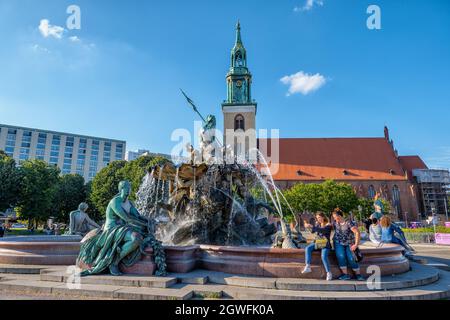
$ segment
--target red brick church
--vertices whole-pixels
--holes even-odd
[[[399,156],[389,135],[388,127],[384,129],[384,137],[364,138],[278,138],[279,162],[273,176],[277,185],[282,188],[288,188],[299,182],[306,183],[320,183],[328,179],[351,184],[359,196],[373,198],[377,192],[392,204],[393,212],[403,221],[406,217],[409,221],[418,219],[420,210],[420,198],[419,191],[412,174],[412,169],[427,169],[426,165],[419,156]],[[272,142],[277,142],[269,139],[258,139],[258,147],[270,160]]]

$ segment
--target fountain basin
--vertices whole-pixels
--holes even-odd
[[[201,245],[198,254],[199,267],[204,269],[229,273],[247,275],[269,277],[296,278],[311,278],[313,279],[324,278],[326,274],[321,261],[320,252],[313,252],[311,267],[312,272],[307,274],[300,274],[305,265],[305,249],[297,249],[263,248],[241,247],[226,247]],[[403,247],[393,244],[386,244],[379,248],[371,245],[371,243],[360,247],[361,251],[364,256],[363,260],[360,264],[362,275],[368,275],[367,268],[372,265],[380,267],[381,275],[390,275],[397,274],[409,271],[409,260],[402,255]],[[333,274],[338,275],[340,272],[334,252],[329,253],[329,260]]]
[[[74,265],[80,249],[81,236],[18,236],[16,237],[6,237],[0,239],[0,264],[42,265]]]
[[[305,265],[304,249],[290,249],[247,247],[235,247],[204,245],[195,245],[183,247],[165,247],[166,255],[167,271],[175,273],[187,273],[197,268],[228,273],[255,276],[289,278],[307,278],[316,279],[326,277],[319,252],[313,252],[311,268],[312,272],[308,274],[300,274]],[[361,246],[361,250],[365,258],[360,265],[362,275],[368,275],[367,268],[372,265],[380,267],[381,275],[390,275],[402,273],[409,271],[409,260],[402,255],[403,247],[393,244],[386,244],[378,248],[369,243]],[[154,263],[146,259],[132,267],[140,272],[130,272],[144,275],[151,275],[155,268]],[[329,255],[329,259],[333,274],[338,275],[340,271],[333,252]]]
[[[325,277],[325,273],[319,252],[313,252],[311,268],[312,272],[308,274],[301,274],[304,264],[304,249],[288,249],[253,247],[236,247],[205,245],[195,245],[191,246],[165,246],[167,270],[174,273],[186,273],[198,268],[208,270],[236,274],[255,276],[293,278],[309,278],[316,279]],[[0,264],[51,265],[74,265],[80,249],[80,243],[81,237],[73,236],[27,236],[23,237],[8,237],[0,240]],[[367,268],[372,265],[380,267],[382,276],[402,273],[409,271],[409,261],[402,254],[403,247],[393,244],[385,244],[381,247],[377,247],[369,243],[365,243],[361,247],[364,258],[360,265],[362,274],[367,275]],[[152,276],[156,268],[152,254],[152,248],[146,250],[148,256],[144,256],[142,260],[130,268],[121,268],[124,273]],[[333,252],[330,252],[329,258],[333,274],[337,275],[340,272]]]

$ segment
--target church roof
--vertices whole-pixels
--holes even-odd
[[[419,156],[399,156],[399,160],[401,164],[404,169],[408,174],[408,179],[413,179],[412,170],[417,169],[428,169],[428,167],[427,166]]]
[[[274,180],[318,181],[327,179],[340,180],[406,180],[405,171],[390,142],[385,138],[279,138],[279,161],[272,159],[272,163],[279,162],[279,170],[273,174]],[[259,150],[264,154],[271,156],[271,139],[258,139]],[[413,162],[407,159],[408,163]]]

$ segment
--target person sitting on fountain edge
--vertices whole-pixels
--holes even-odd
[[[347,271],[347,265],[348,263],[356,275],[356,280],[361,281],[365,281],[364,277],[360,273],[360,269],[359,265],[355,259],[354,252],[357,250],[360,243],[360,232],[355,222],[344,218],[343,213],[338,207],[332,212],[333,222],[333,227],[335,231],[334,237],[333,239],[335,251],[339,266],[341,270],[342,274],[338,279],[341,280],[350,280],[351,278]]]
[[[391,218],[385,215],[380,219],[381,231],[381,242],[386,243],[392,243],[402,245],[405,249],[405,256],[411,255],[414,250],[407,242],[406,238],[402,229],[394,223],[392,223]],[[397,238],[396,233],[398,236]]]
[[[321,256],[322,260],[326,273],[326,280],[331,281],[333,277],[331,271],[328,259],[328,255],[331,248],[330,238],[332,227],[328,219],[323,212],[316,213],[316,218],[317,224],[313,226],[305,221],[304,225],[306,228],[310,228],[312,233],[317,233],[315,241],[309,245],[305,249],[305,267],[302,272],[302,274],[308,273],[312,272],[310,265],[311,265],[312,254],[314,250],[321,250]]]
[[[97,231],[95,235],[89,238],[90,234],[87,235],[76,263],[84,269],[80,276],[96,274],[101,273],[108,268],[112,275],[121,275],[119,268],[119,262],[126,266],[130,266],[140,260],[147,239],[144,239],[149,236],[148,231],[149,220],[139,214],[137,210],[128,198],[131,191],[131,184],[127,181],[121,181],[118,188],[120,192],[109,203],[106,210],[106,220],[101,230],[96,228]]]

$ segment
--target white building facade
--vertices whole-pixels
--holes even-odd
[[[15,159],[19,166],[23,161],[31,159],[38,159],[57,166],[61,169],[61,174],[78,174],[84,177],[86,181],[90,181],[99,171],[113,161],[120,160],[124,160],[125,156],[126,145],[125,141],[116,140],[58,132],[0,124],[0,150],[4,150],[7,155]]]

